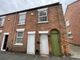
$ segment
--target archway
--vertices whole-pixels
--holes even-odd
[[[60,41],[60,34],[58,30],[54,29],[53,29],[50,34],[50,39],[51,47],[51,51],[52,55],[56,56],[60,56],[61,54]]]

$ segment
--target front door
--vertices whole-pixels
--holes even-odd
[[[27,47],[27,54],[31,54],[34,55],[35,53],[35,34],[28,34],[28,38]]]
[[[40,54],[43,55],[48,55],[49,54],[49,50],[48,41],[48,34],[40,34]]]
[[[59,37],[59,32],[55,30],[54,29],[51,33],[51,42],[52,54],[55,56],[60,56],[61,55],[60,44],[60,37],[59,39],[60,35]]]

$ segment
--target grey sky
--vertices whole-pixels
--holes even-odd
[[[0,0],[0,15],[13,12],[22,10],[26,9],[40,6],[53,3],[60,2],[63,4],[63,8],[65,12],[65,10],[67,5],[68,4],[76,0]]]
[[[63,7],[63,12],[65,13],[67,6],[68,5],[73,2],[77,0],[60,0],[60,4],[61,2]]]

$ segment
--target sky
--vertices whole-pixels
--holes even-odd
[[[76,0],[60,0],[58,1],[62,4],[63,10],[64,15],[65,13],[65,12],[67,8],[67,6],[71,3],[75,1],[78,1]]]
[[[0,15],[1,15],[13,12],[18,11],[19,11],[31,8],[45,5],[54,3],[59,2],[61,3],[63,7],[63,11],[65,12],[67,5],[74,1],[77,1],[75,0],[0,0]]]

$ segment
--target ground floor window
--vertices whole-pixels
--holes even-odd
[[[22,43],[23,37],[24,32],[23,31],[19,31],[17,32],[16,43]]]

